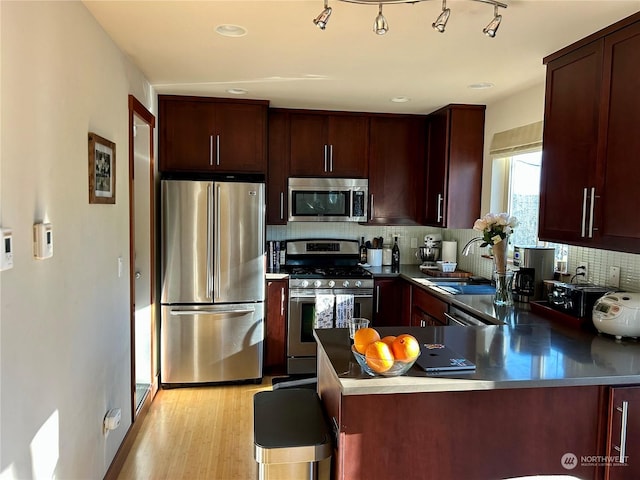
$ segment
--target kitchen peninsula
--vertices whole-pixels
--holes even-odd
[[[621,455],[615,448],[621,441],[621,414],[616,407],[625,401],[628,409],[635,412],[640,406],[640,358],[640,343],[632,340],[621,342],[577,329],[567,329],[543,322],[484,326],[379,327],[381,335],[410,333],[424,343],[444,343],[476,364],[476,370],[469,373],[438,375],[423,373],[415,364],[405,376],[391,378],[366,376],[352,357],[347,329],[315,330],[318,346],[318,390],[336,436],[334,479],[493,479],[546,474],[561,474],[584,478],[634,478],[639,472],[638,443],[640,423],[635,418],[626,431],[626,465],[598,460],[598,456]]]

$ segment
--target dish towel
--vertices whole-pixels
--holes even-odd
[[[333,328],[334,318],[334,314],[335,296],[332,294],[316,294],[315,299],[315,315],[313,329],[329,328]]]
[[[340,294],[335,296],[336,312],[335,324],[336,328],[347,328],[350,320],[353,318],[354,298],[354,295],[350,294]]]

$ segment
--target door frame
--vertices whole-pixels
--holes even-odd
[[[151,389],[140,408],[138,413],[136,403],[135,336],[135,233],[134,165],[135,161],[134,140],[135,119],[136,115],[145,121],[150,128],[149,137],[149,197],[150,260],[150,304],[153,308],[156,304],[156,246],[155,172],[154,139],[155,116],[149,112],[145,106],[132,95],[128,95],[129,111],[129,250],[130,316],[131,364],[131,423],[135,422],[137,414],[148,408],[157,392],[159,384],[157,358],[158,337],[157,332],[157,313],[154,307],[151,316],[151,354],[152,362]]]

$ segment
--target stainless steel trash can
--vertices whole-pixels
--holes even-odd
[[[315,391],[303,387],[260,392],[254,395],[254,456],[258,464],[258,480],[329,480],[331,473],[331,457],[333,448],[329,429],[323,413],[319,397]]]

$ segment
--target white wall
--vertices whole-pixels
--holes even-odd
[[[130,424],[130,343],[128,275],[118,278],[117,257],[122,256],[128,273],[128,93],[132,93],[148,107],[152,91],[141,73],[126,59],[80,2],[0,2],[1,36],[1,127],[0,160],[1,226],[13,228],[15,268],[1,273],[0,375],[0,478],[102,478]],[[87,134],[90,130],[116,143],[116,205],[89,205],[88,200]],[[53,223],[54,257],[47,260],[35,260],[32,255],[32,224],[43,220]],[[108,408],[122,408],[122,424],[105,439],[101,432],[102,420]]]

